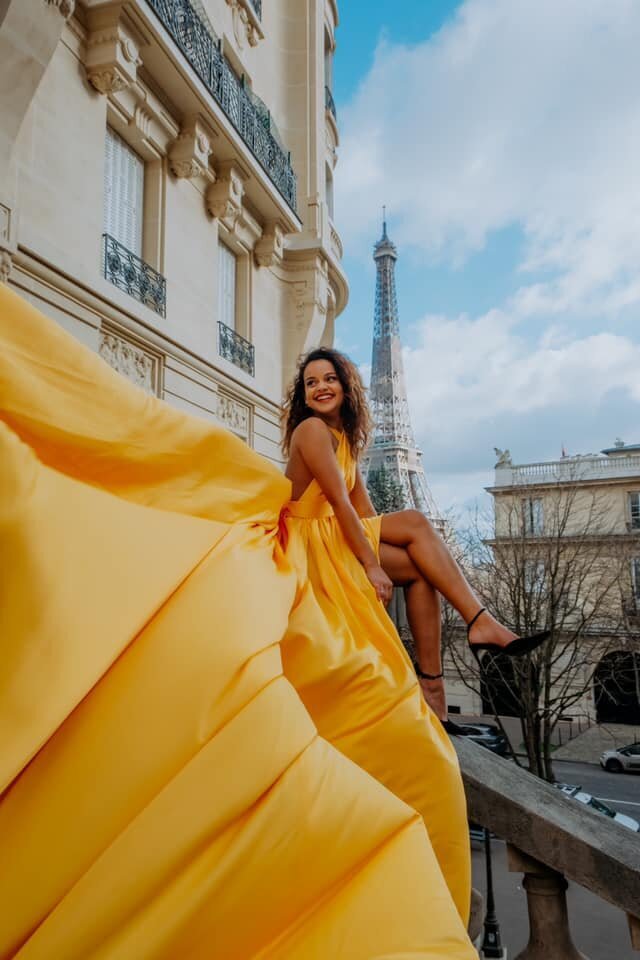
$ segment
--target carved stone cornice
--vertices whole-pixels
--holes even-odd
[[[209,187],[206,197],[207,209],[212,216],[221,220],[230,231],[234,231],[238,220],[242,212],[242,203],[244,192],[244,185],[243,178],[237,166],[230,160],[219,165],[217,180]]]
[[[96,90],[105,95],[119,92],[137,81],[137,68],[142,64],[139,54],[139,46],[130,30],[121,21],[121,6],[117,5],[110,7],[90,9],[85,65],[88,80]]]
[[[254,249],[255,260],[258,266],[269,267],[276,263],[281,262],[283,255],[284,232],[278,221],[272,221],[266,225],[261,238],[256,243]]]
[[[215,181],[215,176],[209,167],[209,161],[212,151],[210,137],[200,120],[196,117],[187,118],[179,135],[174,142],[169,151],[169,162],[172,173],[179,178],[193,179],[202,176],[211,181]]]
[[[75,7],[75,0],[46,0],[46,5],[56,7],[61,15],[65,20],[69,19],[73,14]]]
[[[246,40],[253,47],[257,45],[264,35],[258,18],[251,4],[250,0],[226,0],[227,4],[231,9],[232,13],[234,35],[239,48],[242,49]]]

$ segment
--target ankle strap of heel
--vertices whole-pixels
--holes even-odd
[[[471,628],[482,613],[486,612],[486,608],[482,607],[474,616],[468,623],[466,628],[467,632],[467,636],[468,636]]]

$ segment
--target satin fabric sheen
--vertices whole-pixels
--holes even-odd
[[[376,769],[411,762],[398,757],[401,720],[394,731],[394,756],[373,721],[364,739],[384,758],[359,764],[348,758],[359,751],[356,719],[366,703],[345,688],[341,707],[320,708],[322,662],[345,638],[325,608],[303,566],[302,535],[280,516],[291,487],[281,473],[223,429],[184,415],[128,384],[92,353],[0,283],[0,820],[0,957],[27,960],[198,960],[255,958],[471,960],[474,955],[419,812],[402,795],[402,776],[390,791]],[[387,699],[403,655],[400,650],[383,672]],[[424,783],[436,799],[441,786],[423,769]],[[314,652],[308,637],[316,624],[322,641]],[[292,670],[283,673],[281,648],[289,649]],[[319,660],[300,674],[305,655]]]
[[[455,752],[440,722],[426,704],[410,660],[394,626],[347,541],[319,484],[313,479],[300,499],[286,504],[288,554],[298,568],[300,583],[309,583],[313,600],[305,596],[292,612],[282,646],[284,669],[309,711],[321,735],[422,814],[437,857],[461,917],[467,922],[470,897],[470,855],[465,798]],[[351,455],[345,434],[332,431],[339,442],[335,453],[349,491],[356,482],[357,464]],[[375,551],[379,552],[381,518],[363,518],[363,527]]]

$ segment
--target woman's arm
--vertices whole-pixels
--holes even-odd
[[[359,469],[358,468],[355,484],[350,494],[350,500],[355,510],[361,518],[368,518],[376,516],[376,510],[372,503],[367,490],[365,482]]]
[[[300,454],[311,474],[316,479],[328,501],[332,506],[341,529],[351,549],[363,567],[380,600],[389,602],[392,592],[392,583],[381,567],[352,503],[336,458],[329,430],[323,422],[316,418],[309,418],[296,427],[295,438]]]

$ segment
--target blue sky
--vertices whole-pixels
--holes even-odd
[[[404,0],[401,5],[342,0],[333,80],[341,140],[336,178],[336,221],[343,239],[352,299],[337,323],[337,343],[365,367],[370,361],[375,274],[370,249],[380,233],[380,205],[387,203],[390,235],[399,248],[398,294],[412,417],[434,493],[442,509],[465,510],[491,481],[495,447],[509,448],[516,463],[559,457],[563,444],[571,454],[599,450],[620,436],[629,443],[640,442],[640,97],[640,67],[636,52],[640,39],[640,6],[633,0],[535,0]]]

